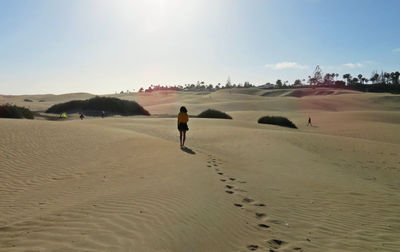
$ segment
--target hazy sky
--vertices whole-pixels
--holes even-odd
[[[141,1],[115,0],[25,0],[0,0],[0,94],[20,94],[86,92],[101,94],[124,90],[131,90],[155,84],[174,85],[203,81],[207,83],[225,83],[229,75],[233,83],[242,83],[246,80],[258,85],[274,81],[278,78],[291,81],[305,78],[312,73],[318,63],[324,72],[363,74],[369,78],[373,70],[400,71],[400,22],[399,17],[400,1],[394,0],[231,0],[145,0]]]

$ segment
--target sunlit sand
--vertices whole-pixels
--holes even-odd
[[[282,90],[234,89],[209,93],[195,92],[158,92],[150,94],[119,94],[110,96],[136,101],[150,112],[152,116],[115,117],[78,119],[78,115],[70,115],[69,120],[51,121],[39,116],[34,120],[0,119],[0,251],[296,251],[400,251],[400,161],[399,146],[400,99],[396,95],[363,93],[333,89]],[[43,111],[54,104],[75,99],[87,99],[94,95],[81,93],[61,95],[0,96],[0,105],[7,102],[27,107],[34,111]],[[187,149],[180,150],[175,119],[181,105],[186,106],[190,117],[186,143]],[[298,129],[292,129],[271,125],[257,124],[258,118],[266,115],[285,116],[295,123]],[[234,120],[193,118],[207,108],[219,109],[232,116]],[[306,126],[309,115],[314,126]]]

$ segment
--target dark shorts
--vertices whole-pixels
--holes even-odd
[[[188,131],[189,129],[187,123],[179,123],[178,126],[178,130],[181,131]]]

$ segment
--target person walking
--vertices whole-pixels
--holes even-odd
[[[307,127],[308,126],[310,125],[312,128],[311,117],[309,116]]]
[[[186,138],[186,131],[190,130],[189,129],[187,124],[189,120],[186,107],[182,106],[178,115],[177,126],[178,126],[178,130],[180,133],[180,144],[181,148],[184,147],[185,142]]]

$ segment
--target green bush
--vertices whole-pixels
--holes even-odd
[[[258,121],[258,123],[265,124],[269,124],[282,126],[286,127],[295,128],[297,129],[296,125],[288,119],[284,117],[278,116],[263,116],[265,117],[261,117]]]
[[[15,105],[6,104],[4,105],[0,105],[0,118],[21,118],[34,119],[34,116],[32,112],[28,109],[24,107],[19,107]]]
[[[209,109],[202,112],[197,116],[200,118],[214,118],[227,119],[231,119],[233,118],[229,115],[223,112],[217,110]]]
[[[64,103],[54,105],[48,109],[47,109],[46,113],[75,113],[80,112],[94,116],[101,116],[101,112],[103,111],[109,114],[120,115],[149,115],[151,114],[140,105],[134,101],[121,100],[117,98],[107,97],[96,97],[86,100],[75,100]]]

